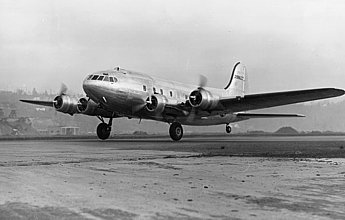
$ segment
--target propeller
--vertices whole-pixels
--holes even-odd
[[[197,89],[197,90],[201,90],[202,89],[206,86],[207,82],[207,77],[201,74],[199,76],[199,85]],[[197,114],[196,108],[194,107],[193,106],[187,118],[188,123],[189,122],[192,122],[196,116]],[[193,100],[195,101],[198,97],[195,95],[190,95],[189,97],[190,101]]]
[[[55,107],[61,106],[62,102],[62,96],[63,96],[67,94],[67,89],[68,91],[67,85],[63,83],[61,83],[60,91],[59,92],[57,98],[56,96],[53,102]]]
[[[53,102],[53,104],[56,110],[56,108],[60,108],[62,104],[62,96],[66,95],[67,94],[68,88],[66,84],[62,83],[61,84],[60,88],[57,98],[56,96]],[[55,116],[57,116],[57,111],[55,110]]]
[[[206,85],[207,83],[207,77],[201,74],[199,76],[199,84],[197,90],[203,89]],[[190,96],[190,98],[195,100],[197,98],[194,94],[193,96]]]
[[[140,100],[143,102],[137,105],[132,107],[132,113],[135,113],[139,111],[147,105],[151,105],[153,104],[152,99],[152,92],[151,93],[150,88],[148,92],[148,97],[145,99]]]

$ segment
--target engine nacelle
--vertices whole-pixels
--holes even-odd
[[[53,104],[56,110],[63,113],[67,113],[71,115],[78,113],[77,108],[78,100],[75,98],[65,95],[61,95],[54,98],[54,102]]]
[[[97,115],[107,118],[113,117],[112,112],[106,110],[100,107],[99,106],[98,104],[91,100],[87,100],[86,98],[80,98],[78,103],[77,105],[77,109],[79,113],[91,116],[97,116]]]
[[[151,97],[148,97],[146,101],[146,110],[151,114],[160,114],[164,111],[165,107],[166,104],[168,100],[167,99],[164,95],[158,94],[154,94],[156,95],[151,95]]]
[[[192,107],[199,108],[203,110],[211,110],[217,106],[219,99],[219,97],[217,96],[212,95],[212,93],[202,88],[199,88],[199,89],[192,91],[190,95],[189,96],[189,103],[190,103]]]

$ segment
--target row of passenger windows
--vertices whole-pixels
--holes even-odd
[[[118,81],[116,77],[112,77],[101,75],[89,75],[87,78],[87,80],[94,80],[105,81],[112,82],[113,83]]]
[[[163,89],[159,89],[159,93],[155,87],[153,87],[153,93],[155,94],[159,94],[164,95],[164,93]],[[180,94],[180,96],[186,98],[184,99],[188,99],[188,95],[184,94]],[[145,91],[146,93],[147,89],[147,88],[144,84],[143,87],[143,91]],[[169,92],[170,97],[173,97],[173,93],[174,92],[170,91]]]
[[[113,77],[101,75],[89,75],[87,78],[87,80],[93,80],[106,81],[114,83],[114,82],[116,83],[118,81],[116,77]],[[159,89],[159,93],[155,87],[153,87],[153,93],[156,94],[160,94],[164,95],[164,93],[163,89]],[[188,95],[184,94],[180,94],[181,98],[183,95],[185,99],[188,99]],[[146,85],[143,85],[143,91],[147,92],[147,88]],[[173,93],[174,92],[170,91],[169,92],[170,97],[173,97]]]

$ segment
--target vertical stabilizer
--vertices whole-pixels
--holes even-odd
[[[243,97],[248,89],[248,85],[246,85],[247,78],[246,69],[244,65],[239,62],[237,62],[234,67],[231,74],[230,79],[226,87],[223,89],[228,90],[229,90],[231,94],[235,96],[239,96]]]

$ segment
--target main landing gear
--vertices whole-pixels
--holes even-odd
[[[169,133],[172,140],[177,141],[181,140],[181,139],[183,136],[183,129],[180,123],[176,122],[175,122],[171,124],[169,129]],[[226,131],[227,133],[231,133],[232,129],[230,125],[228,123],[226,126]]]
[[[228,134],[231,133],[232,129],[230,125],[228,123],[226,126],[226,131]]]
[[[109,138],[111,132],[112,124],[112,119],[114,118],[110,118],[108,124],[106,123],[105,122],[103,118],[101,117],[97,117],[103,122],[101,123],[97,126],[97,134],[98,138],[102,139],[100,140],[105,140]]]
[[[169,130],[170,137],[173,139],[171,140],[178,141],[182,138],[183,134],[183,129],[180,123],[175,122],[171,124]]]

